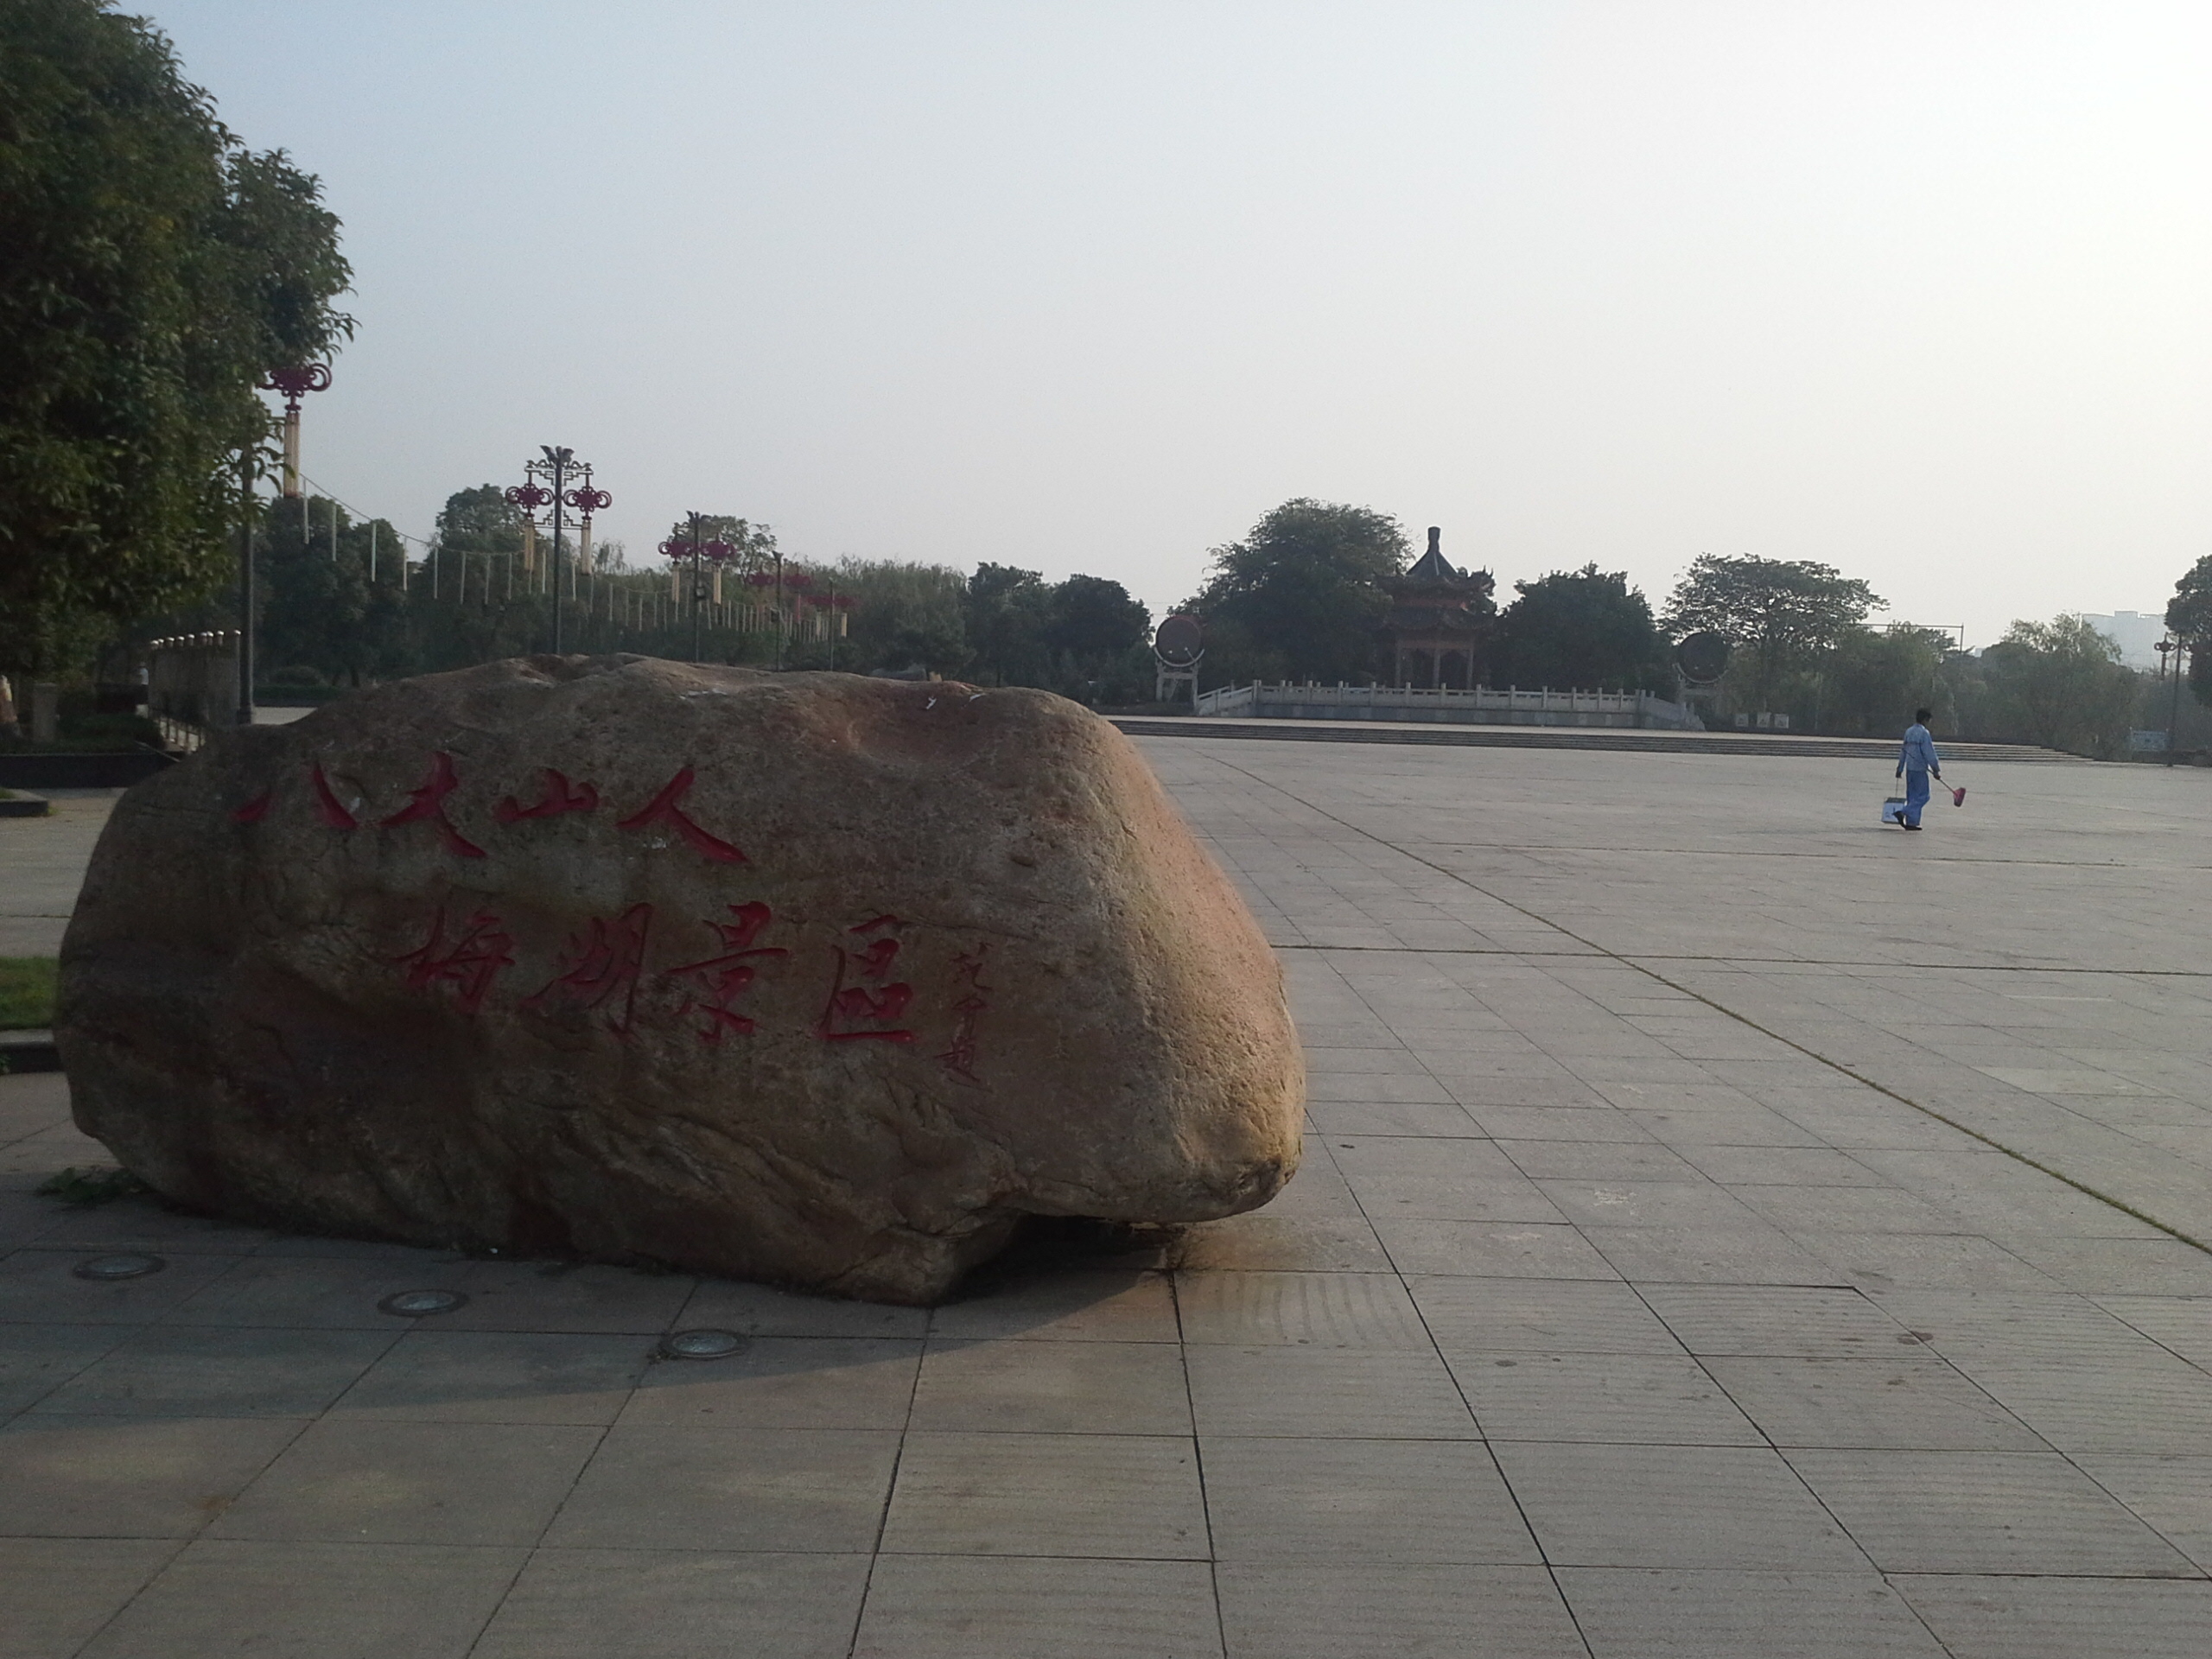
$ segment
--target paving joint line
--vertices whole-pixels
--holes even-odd
[[[1218,763],[1294,800],[1309,810],[1440,874],[1674,990],[1892,1100],[1925,1116],[2065,1185],[2211,1256],[2212,1245],[2179,1228],[1864,1075],[1846,1064],[1818,1052],[1633,958],[1616,952],[1510,899],[1489,891],[1475,881],[1313,804],[1287,789],[1223,759]]]
[[[856,1601],[851,1633],[844,1650],[848,1659],[856,1654],[873,1590],[874,1574],[881,1558],[890,1510],[894,1500],[917,1400],[921,1371],[930,1355],[930,1338],[935,1319],[932,1308],[917,1349],[913,1374],[909,1385],[908,1398],[881,1506],[860,1595]]]
[[[1592,944],[1582,950],[1546,950],[1506,947],[1281,944],[1269,942],[1274,950],[1368,952],[1389,955],[1441,956],[1494,956],[1587,960],[1598,956],[1633,967],[1645,961],[1814,968],[1874,969],[1922,972],[2037,973],[2144,978],[2212,978],[2212,969],[2150,969],[2048,964],[1948,963],[1889,960],[1833,959],[1683,953],[1624,953]]]
[[[1595,1659],[1595,1650],[1559,1577],[1557,1567],[1529,1516],[1525,1503],[1499,1459],[1464,1383],[1454,1370],[1417,1299],[1414,1296],[1405,1272],[1396,1262],[1394,1253],[1376,1229],[1358,1192],[1337,1159],[1325,1135],[1317,1136],[1324,1154],[1370,1232],[1430,1342],[1431,1350],[1459,1399],[1511,1503],[1538,1555],[1557,1596],[1587,1655]],[[1347,981],[1345,985],[1375,1018],[1381,1019],[1364,993]],[[1442,1086],[1427,1061],[1416,1055],[1417,1062]]]

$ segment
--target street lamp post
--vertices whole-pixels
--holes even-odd
[[[283,418],[282,493],[286,499],[300,498],[300,402],[302,396],[327,389],[333,381],[327,365],[310,364],[269,370],[260,383],[261,389],[279,391],[287,399]]]
[[[238,579],[240,613],[237,634],[236,670],[238,682],[237,724],[249,727],[254,720],[253,680],[256,670],[254,648],[256,588],[253,549],[253,489],[256,470],[253,444],[243,448],[240,458],[240,543]],[[267,372],[258,384],[260,389],[279,392],[284,397],[282,487],[285,499],[300,499],[300,432],[301,397],[329,388],[333,378],[327,364],[282,366]],[[305,544],[305,503],[302,499],[302,540]]]
[[[784,648],[786,633],[791,631],[785,623],[782,600],[784,591],[788,589],[792,595],[791,621],[794,626],[800,606],[805,602],[807,592],[812,586],[812,578],[804,570],[795,570],[786,574],[783,573],[779,561],[779,621],[777,668],[784,666]]]
[[[256,594],[253,544],[256,465],[253,445],[244,446],[239,459],[239,613],[236,655],[237,698],[236,723],[242,728],[253,725],[255,715],[253,684],[255,672],[254,632]]]
[[[2173,679],[2170,697],[2169,721],[2166,733],[2166,766],[2173,766],[2177,720],[2178,700],[2183,667],[2183,644],[2177,639],[2170,638],[2158,642],[2155,647],[2160,653],[2162,676],[2170,671]]]
[[[782,629],[783,556],[779,550],[773,552],[773,573],[755,569],[744,578],[747,584],[755,588],[772,587],[774,590],[772,613],[777,640],[774,664],[779,670],[782,664]]]
[[[553,492],[534,480],[535,462],[525,468],[531,480],[521,486],[508,488],[505,493],[505,502],[521,510],[524,526],[526,572],[534,575],[536,563],[535,554],[536,511],[553,502]]]
[[[593,574],[591,563],[591,523],[594,512],[611,505],[611,496],[605,491],[594,488],[590,481],[591,468],[587,463],[579,467],[584,482],[563,493],[562,501],[580,513],[579,561],[584,565],[584,579],[589,582]],[[586,601],[585,620],[588,624],[593,589],[588,586],[584,596]],[[556,623],[559,613],[559,594],[555,595]],[[556,549],[558,541],[556,524]]]
[[[529,508],[550,504],[553,516],[553,548],[550,571],[552,594],[552,650],[556,656],[563,652],[563,507],[574,507],[580,512],[587,536],[593,511],[611,505],[611,495],[593,487],[591,463],[576,461],[572,448],[542,444],[543,461],[525,463],[526,484],[507,492],[508,501]],[[550,490],[536,482],[541,478],[550,480]],[[581,484],[571,485],[571,480],[581,478]]]
[[[698,663],[701,655],[703,610],[710,592],[702,569],[702,559],[711,561],[717,569],[735,552],[734,548],[718,539],[701,541],[699,527],[702,514],[693,511],[686,515],[691,526],[689,539],[671,538],[659,544],[658,551],[678,566],[688,555],[691,566],[690,594],[693,620],[692,663]]]
[[[836,592],[833,578],[826,592],[807,595],[805,602],[813,606],[821,613],[828,638],[828,662],[830,670],[835,672],[836,644],[841,617],[853,607],[854,601],[851,594]]]

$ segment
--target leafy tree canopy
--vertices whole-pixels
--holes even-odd
[[[228,573],[224,522],[236,512],[232,458],[265,436],[269,414],[253,388],[269,369],[318,359],[351,334],[353,321],[331,308],[351,276],[316,180],[295,169],[282,152],[251,153],[216,119],[209,95],[183,80],[169,42],[144,20],[117,15],[108,0],[0,0],[0,649],[9,666],[51,671],[69,638],[203,596]]]
[[[1577,572],[1554,572],[1535,581],[1515,583],[1517,597],[1499,619],[1498,659],[1491,678],[1526,687],[1660,689],[1671,684],[1663,641],[1644,595],[1630,587],[1626,573],[1603,573],[1593,562]]]
[[[1982,654],[1991,690],[2007,703],[2031,741],[2101,758],[2114,758],[2121,752],[2139,686],[2139,677],[2120,664],[2120,647],[2079,615],[2062,615],[2047,623],[2014,621],[2001,641]]]
[[[1845,629],[1862,623],[1872,611],[1887,607],[1863,580],[1845,578],[1834,567],[1814,562],[1702,555],[1694,560],[1672,595],[1662,625],[1677,638],[1707,628],[1763,652],[1820,648],[1832,645]]]
[[[1904,626],[1877,630],[1855,626],[1840,632],[1820,671],[1820,729],[1885,736],[1903,732],[1918,707],[1944,708],[1941,673],[1951,642],[1942,632]]]
[[[1375,656],[1376,632],[1389,605],[1384,584],[1404,571],[1409,549],[1396,518],[1373,510],[1300,498],[1285,503],[1263,517],[1241,541],[1213,550],[1213,575],[1191,605],[1217,632],[1244,641],[1290,677],[1325,681],[1359,679],[1369,671]]]
[[[2189,678],[2193,693],[2201,702],[2212,703],[2212,554],[2200,558],[2176,584],[2176,597],[2169,603],[2164,618],[2168,628],[2187,646],[2190,658]]]
[[[1050,647],[1080,658],[1126,652],[1144,645],[1150,625],[1149,609],[1131,596],[1119,582],[1077,574],[1053,588],[1046,638]]]
[[[520,509],[508,503],[502,487],[488,483],[452,493],[437,516],[435,527],[442,550],[453,552],[512,553],[522,546]]]

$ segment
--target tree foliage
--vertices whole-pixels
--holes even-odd
[[[1630,587],[1625,573],[1603,573],[1593,562],[1576,572],[1556,572],[1515,585],[1517,596],[1500,616],[1491,682],[1525,687],[1662,689],[1672,685],[1664,643],[1643,594]]]
[[[1395,518],[1370,509],[1299,498],[1270,511],[1240,541],[1212,550],[1213,575],[1191,606],[1209,625],[1209,677],[1255,676],[1328,681],[1364,679],[1376,659],[1376,631],[1389,605],[1385,585],[1406,568],[1408,544]]]
[[[1046,584],[1039,572],[985,563],[968,580],[963,610],[969,658],[964,672],[987,683],[1038,685],[1085,701],[1135,702],[1149,696],[1148,610],[1116,582],[1078,574],[1058,584]]]
[[[1818,663],[1816,684],[1809,688],[1815,705],[1814,723],[1820,731],[1887,736],[1903,732],[1920,706],[1941,709],[1945,700],[1940,679],[1949,642],[1947,635],[1933,630],[1906,627],[1878,629],[1854,626],[1845,629]]]
[[[2169,629],[2189,652],[2189,680],[2193,694],[2202,702],[2212,705],[2212,554],[2200,558],[2176,584],[2176,596],[2169,604],[2164,618]]]
[[[1815,562],[1702,555],[1694,560],[1672,594],[1662,624],[1675,639],[1703,630],[1717,632],[1746,651],[1745,691],[1753,700],[1775,697],[1788,671],[1803,664],[1807,655],[1832,647],[1846,630],[1860,625],[1872,610],[1887,607],[1864,581],[1845,577],[1832,566]]]
[[[2119,646],[2079,615],[2062,615],[2047,623],[2015,621],[2001,641],[1983,653],[1982,665],[1991,702],[1988,719],[2011,723],[2026,741],[2102,759],[2117,759],[2125,751],[2127,731],[2139,691],[2140,677],[2120,664]]]
[[[208,94],[184,81],[168,42],[143,20],[117,15],[105,0],[0,0],[0,648],[8,665],[51,672],[73,638],[202,595],[228,574],[224,532],[237,500],[232,459],[264,436],[268,416],[253,387],[268,369],[321,356],[352,332],[352,321],[331,308],[350,276],[317,182],[278,153],[252,154],[216,119]]]

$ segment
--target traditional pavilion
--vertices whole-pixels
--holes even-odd
[[[1494,580],[1487,571],[1460,571],[1440,554],[1440,530],[1431,526],[1426,552],[1406,574],[1388,585],[1392,606],[1382,626],[1394,651],[1393,685],[1475,686],[1477,659],[1490,632]]]

